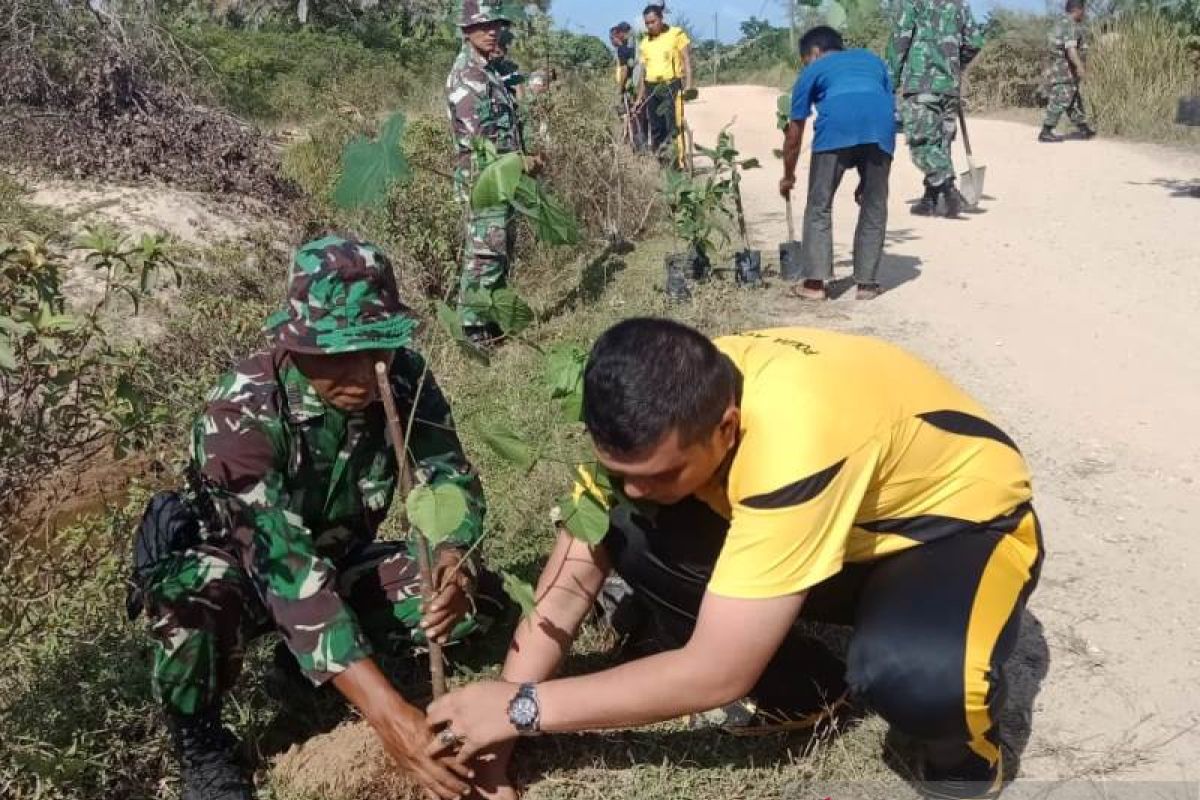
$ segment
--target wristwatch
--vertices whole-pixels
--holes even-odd
[[[540,732],[540,711],[537,698],[536,687],[534,683],[522,683],[508,706],[508,719],[520,735],[534,735]]]

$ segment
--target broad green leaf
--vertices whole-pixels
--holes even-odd
[[[11,346],[10,340],[6,337],[0,337],[0,370],[11,372],[16,370],[18,365],[16,361],[15,354]]]
[[[471,204],[474,209],[480,210],[511,202],[515,198],[518,187],[525,176],[524,157],[519,153],[508,153],[491,162],[480,173],[472,189]]]
[[[503,580],[502,587],[507,596],[521,608],[523,618],[532,616],[536,611],[537,602],[534,588],[531,584],[508,572],[502,571]]]
[[[535,319],[534,310],[513,290],[507,287],[491,291],[491,317],[507,335],[517,335],[526,329]]]
[[[844,29],[848,21],[848,15],[844,6],[836,0],[829,0],[824,9],[824,14],[827,24],[832,27],[839,30]]]
[[[538,182],[528,176],[521,177],[512,202],[514,209],[530,219],[539,241],[554,245],[570,245],[578,243],[580,239],[580,227],[572,213],[555,198],[547,193]]]
[[[583,388],[583,375],[587,359],[587,353],[578,347],[570,345],[560,345],[550,350],[546,359],[546,381],[551,391],[551,397],[559,401],[565,418],[571,422],[579,422],[582,418]]]
[[[607,534],[609,527],[609,512],[590,492],[583,492],[576,498],[564,498],[559,504],[563,519],[563,523],[572,536],[591,545],[595,545],[601,542]]]
[[[792,106],[792,99],[790,95],[780,95],[777,101],[777,123],[780,130],[786,130],[790,121]]]
[[[463,352],[469,357],[485,365],[490,364],[490,358],[487,353],[472,343],[467,337],[463,329],[461,315],[441,300],[435,302],[435,314],[441,327],[448,333]]]
[[[411,171],[402,149],[402,139],[407,125],[404,113],[395,113],[388,119],[378,140],[373,141],[361,135],[347,145],[342,154],[342,173],[334,194],[334,200],[337,206],[344,210],[369,206],[380,208],[385,205],[391,186],[410,179]]]
[[[483,432],[483,438],[486,444],[500,457],[525,471],[529,471],[538,461],[538,450],[505,425],[497,425]]]
[[[744,161],[740,164],[741,169],[748,170],[760,168],[761,165],[759,159],[755,158],[751,158]]]
[[[455,484],[443,483],[435,486],[423,485],[414,489],[406,499],[406,508],[410,521],[426,538],[431,546],[435,546],[445,541],[459,530],[468,515],[468,505],[465,491]]]
[[[695,101],[699,96],[699,90],[696,88],[692,88],[682,92],[682,99],[686,102]]]

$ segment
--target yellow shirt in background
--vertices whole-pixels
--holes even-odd
[[[647,35],[642,37],[639,48],[639,58],[645,66],[645,82],[650,83],[661,83],[684,78],[684,51],[691,44],[691,40],[681,28],[671,27],[654,38]]]
[[[715,339],[716,346],[731,359],[743,376],[740,440],[725,482],[707,487],[696,495],[730,521],[730,528],[708,588],[714,593],[735,598],[769,598],[804,591],[839,572],[844,563],[869,561],[955,533],[1011,513],[1032,498],[1030,473],[1018,448],[977,403],[932,368],[893,345],[875,339],[806,328],[778,328]]]

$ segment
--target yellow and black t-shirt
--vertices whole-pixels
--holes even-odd
[[[895,346],[874,339],[805,328],[780,328],[720,338],[714,344],[734,362],[743,377],[740,441],[724,480],[696,494],[731,524],[708,588],[714,593],[735,598],[767,598],[804,591],[839,572],[844,563],[870,561],[1003,516],[1031,499],[1031,477],[1020,451],[978,404],[929,366]]]
[[[645,66],[645,81],[649,83],[663,83],[684,78],[684,51],[692,43],[686,32],[677,27],[670,27],[655,37],[645,35],[640,41],[638,49],[638,57]]]

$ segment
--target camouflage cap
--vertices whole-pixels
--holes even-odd
[[[410,343],[416,322],[408,308],[401,302],[392,266],[386,257],[372,244],[347,240],[339,237],[329,237],[301,245],[295,256],[288,283],[288,307],[267,319],[263,329],[277,346],[295,352],[321,354],[339,354],[374,349],[398,349]]]
[[[496,22],[502,22],[507,23],[511,22],[502,2],[498,0],[461,0],[461,11],[458,24],[460,28],[464,28]]]

